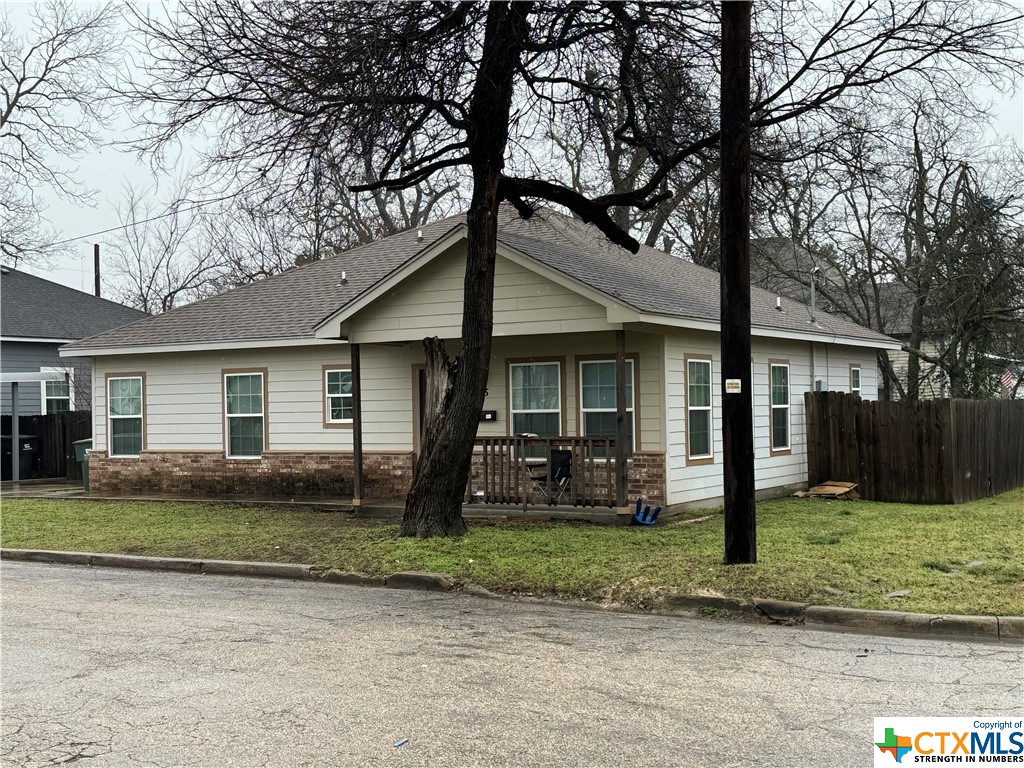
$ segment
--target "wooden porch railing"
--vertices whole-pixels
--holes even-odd
[[[522,505],[524,511],[530,506],[558,504],[593,507],[604,506],[612,508],[617,506],[616,490],[615,438],[578,436],[544,438],[522,437],[489,437],[476,439],[472,467],[466,493],[466,503],[475,503]],[[550,465],[553,451],[567,451],[571,453],[571,476],[561,493],[551,473],[543,471]],[[530,474],[547,474],[546,481],[536,481]]]

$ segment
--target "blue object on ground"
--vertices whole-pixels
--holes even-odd
[[[636,509],[633,515],[633,520],[637,523],[643,525],[654,525],[661,511],[662,507],[658,507],[652,510],[649,504],[645,506],[643,496],[637,498]]]
[[[410,741],[409,740],[408,738],[402,738],[393,745],[396,747],[401,747]]]

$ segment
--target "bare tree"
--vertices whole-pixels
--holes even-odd
[[[809,157],[776,178],[765,200],[763,227],[802,246],[809,257],[800,263],[780,252],[764,254],[771,271],[798,287],[808,285],[812,266],[819,268],[819,293],[830,308],[878,331],[900,337],[905,343],[906,363],[880,353],[883,395],[912,399],[939,392],[942,385],[955,396],[970,397],[986,394],[994,379],[990,354],[1002,346],[1020,317],[1020,287],[1024,274],[1019,239],[1022,224],[1020,190],[1024,176],[1024,160],[1019,149],[985,147],[978,134],[977,115],[959,115],[921,95],[908,109],[904,105],[880,133],[867,127],[839,154]]]
[[[378,3],[249,5],[238,0],[196,0],[180,5],[170,22],[138,16],[155,57],[149,69],[152,84],[137,93],[153,106],[147,149],[157,150],[200,124],[215,119],[222,141],[210,158],[213,167],[230,167],[241,180],[263,178],[271,167],[288,167],[295,178],[309,178],[317,148],[334,145],[347,155],[368,158],[376,180],[353,179],[356,191],[407,189],[445,169],[462,169],[471,180],[461,354],[452,364],[446,393],[416,471],[401,528],[403,535],[454,535],[465,530],[461,507],[490,360],[498,203],[506,199],[526,218],[540,200],[561,205],[597,227],[613,242],[635,252],[640,244],[616,222],[614,211],[624,207],[647,211],[671,197],[671,173],[718,143],[717,130],[679,131],[675,113],[665,110],[664,93],[688,77],[699,83],[717,83],[718,6],[705,3],[598,4],[584,3]],[[759,10],[758,89],[751,126],[790,154],[798,147],[823,147],[843,133],[843,119],[908,72],[919,71],[935,88],[958,89],[965,71],[993,77],[1019,65],[1018,15],[1007,5],[849,3],[835,15],[796,1]],[[624,144],[642,148],[648,159],[629,189],[584,194],[556,177],[537,173],[537,140],[545,124],[567,104],[581,104],[612,89],[624,107],[613,133]],[[589,71],[617,73],[613,82],[586,77]],[[406,154],[416,140],[416,157]]]
[[[90,194],[74,177],[67,165],[97,143],[99,129],[106,117],[107,76],[120,59],[120,49],[116,35],[120,11],[112,4],[84,6],[65,0],[55,0],[44,5],[34,5],[27,12],[31,19],[31,33],[20,36],[12,20],[13,6],[0,7],[0,217],[0,255],[14,263],[43,259],[50,252],[54,237],[46,222],[39,192],[46,189],[66,198],[88,203]]]
[[[220,248],[220,227],[215,225],[210,211],[183,203],[189,196],[180,192],[173,196],[174,202],[161,208],[151,202],[155,196],[155,190],[127,187],[118,212],[122,227],[109,242],[108,267],[117,285],[117,300],[151,314],[158,314],[213,293],[227,266],[227,261]]]
[[[393,191],[382,189],[358,193],[351,192],[348,187],[352,177],[371,179],[365,158],[346,163],[328,151],[313,164],[306,183],[298,189],[268,181],[263,187],[229,199],[212,210],[220,214],[221,223],[215,234],[218,250],[225,257],[227,268],[214,284],[217,290],[223,290],[270,276],[291,268],[336,255],[346,250],[448,216],[465,207],[459,182],[453,174],[438,174],[408,189]]]

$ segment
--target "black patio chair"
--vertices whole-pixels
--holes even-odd
[[[572,473],[572,452],[568,450],[552,450],[550,454],[550,461],[542,464],[529,465],[527,469],[531,479],[550,505],[556,504],[560,501],[570,501],[570,496]]]

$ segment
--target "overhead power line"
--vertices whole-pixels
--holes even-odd
[[[220,200],[213,200],[195,204],[191,208],[180,209],[172,211],[142,220],[129,222],[129,223],[90,233],[85,234],[50,244],[50,247],[54,247],[112,232],[130,228],[181,213],[187,213]]]

